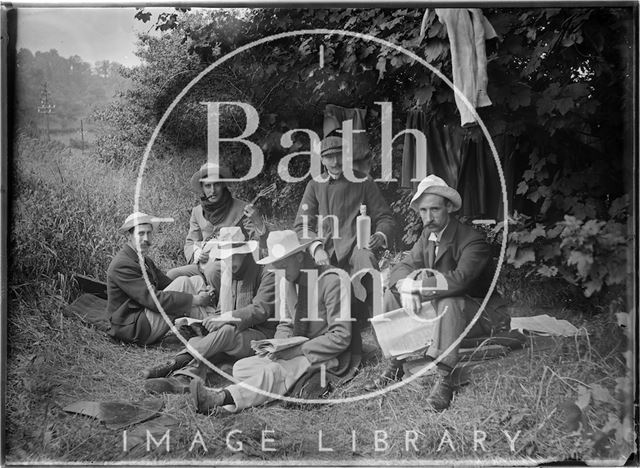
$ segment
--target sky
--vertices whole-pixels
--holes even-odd
[[[143,23],[134,18],[136,11],[133,7],[85,8],[18,8],[17,31],[17,49],[27,48],[34,52],[56,49],[60,56],[67,57],[77,55],[92,65],[101,60],[108,60],[131,66],[139,64],[139,60],[134,54],[137,33],[149,31],[153,27],[153,23],[159,11],[169,11],[169,9],[151,8],[147,10],[155,14],[151,22]]]

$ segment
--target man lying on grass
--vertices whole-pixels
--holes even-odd
[[[281,320],[276,330],[275,339],[284,339],[296,336],[309,338],[301,344],[262,356],[249,357],[236,362],[233,369],[233,377],[243,384],[234,384],[222,389],[208,389],[199,378],[191,381],[192,398],[198,412],[207,413],[216,407],[223,406],[230,411],[236,411],[268,402],[274,398],[253,390],[258,389],[277,395],[285,395],[303,375],[325,364],[327,371],[338,374],[348,369],[350,362],[351,322],[341,317],[341,306],[349,307],[350,296],[347,288],[342,288],[339,276],[332,272],[322,275],[329,267],[317,265],[306,250],[311,241],[301,244],[294,230],[270,232],[267,242],[269,255],[257,263],[271,264],[271,268],[284,271],[284,277],[297,286],[297,300],[292,320]],[[309,287],[316,289],[317,304],[307,304]],[[319,278],[309,278],[312,272],[318,273]]]
[[[452,371],[458,362],[458,345],[447,354],[443,354],[460,336],[477,312],[489,288],[495,269],[489,246],[481,233],[457,221],[451,214],[461,208],[462,202],[459,193],[434,174],[422,180],[409,206],[420,214],[424,227],[422,234],[407,257],[393,268],[390,274],[389,287],[384,297],[384,310],[389,311],[402,307],[409,312],[418,313],[423,301],[431,301],[438,316],[432,342],[425,355],[429,359],[434,360],[438,358],[436,380],[426,400],[427,404],[438,412],[449,407],[453,394]],[[489,303],[483,314],[471,330],[467,337],[481,336],[492,333],[490,324],[497,321],[487,317],[496,313],[502,303],[497,294]],[[403,361],[392,359],[384,373],[364,388],[370,391],[385,386],[403,377]],[[436,276],[426,273],[424,269],[436,270],[446,281],[446,289],[438,291]]]
[[[215,260],[221,260],[212,275],[212,287],[218,302],[215,304],[217,313],[206,318],[202,323],[208,334],[191,338],[188,343],[211,363],[216,364],[231,356],[234,360],[251,356],[254,352],[250,345],[252,340],[261,340],[273,337],[277,322],[269,319],[273,317],[275,292],[273,272],[255,262],[252,254],[258,246],[257,241],[245,241],[245,237],[240,227],[223,227],[220,231],[217,245],[211,250],[210,257]],[[143,375],[148,380],[145,384],[145,389],[154,393],[188,393],[190,378],[201,378],[206,381],[209,368],[206,364],[192,358],[189,349],[185,348],[173,359],[162,365],[146,370]],[[220,300],[226,295],[230,297],[225,301]],[[220,302],[226,302],[222,310]],[[174,376],[167,377],[172,371]]]
[[[123,341],[144,345],[151,344],[161,339],[170,329],[169,324],[165,321],[153,299],[151,290],[144,277],[138,255],[139,252],[143,259],[150,284],[160,305],[167,315],[173,319],[186,316],[197,318],[204,318],[212,312],[210,296],[201,277],[180,277],[172,282],[154,263],[147,255],[152,243],[153,231],[159,220],[143,213],[137,212],[128,216],[119,231],[128,235],[128,241],[115,256],[109,266],[107,274],[107,311],[110,317],[110,335]]]

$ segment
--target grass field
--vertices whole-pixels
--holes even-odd
[[[163,413],[175,417],[179,423],[171,428],[168,454],[163,443],[147,451],[144,443],[123,452],[123,433],[86,417],[65,413],[62,408],[73,401],[144,400],[141,370],[172,355],[168,350],[117,344],[67,311],[67,304],[79,295],[71,275],[78,272],[104,279],[109,260],[124,240],[115,230],[125,216],[132,211],[137,169],[134,165],[115,170],[74,149],[23,138],[14,157],[11,188],[7,334],[8,338],[6,399],[6,459],[8,463],[71,462],[191,462],[294,463],[298,460],[365,464],[412,463],[476,463],[496,465],[531,464],[574,457],[618,464],[631,453],[630,435],[621,431],[605,432],[596,445],[588,436],[631,411],[617,385],[626,375],[624,335],[609,312],[593,316],[565,308],[538,310],[532,303],[516,305],[514,313],[546,313],[568,319],[582,331],[578,337],[553,340],[547,349],[526,351],[485,364],[486,369],[456,395],[451,409],[439,414],[426,410],[424,400],[430,384],[412,384],[385,395],[348,404],[289,407],[277,403],[231,415],[222,413],[207,417],[195,413],[187,395],[166,395]],[[162,268],[178,265],[190,207],[196,202],[185,183],[198,164],[197,159],[175,155],[150,159],[142,186],[141,209],[156,215],[174,217],[177,222],[161,227],[152,254]],[[352,382],[336,391],[333,397],[362,395],[364,383],[381,371],[385,363],[376,358],[368,362]],[[584,410],[578,421],[571,405],[578,401]],[[232,451],[227,445],[228,434],[232,448],[242,442],[242,451]],[[369,330],[365,339],[374,342]],[[590,401],[583,401],[589,389]]]

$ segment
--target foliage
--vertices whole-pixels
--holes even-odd
[[[507,177],[515,182],[508,197],[520,217],[513,227],[507,261],[513,272],[562,279],[582,288],[587,296],[622,282],[625,211],[618,216],[610,213],[630,190],[630,150],[633,35],[629,8],[564,8],[491,8],[483,10],[500,37],[487,43],[490,107],[478,111],[495,139],[505,138],[512,142],[501,156]],[[238,195],[249,199],[258,187],[276,179],[276,164],[287,153],[309,149],[308,137],[295,133],[291,149],[281,147],[281,136],[290,129],[309,128],[321,135],[322,111],[327,103],[368,108],[367,130],[373,142],[380,137],[379,100],[393,103],[394,135],[402,128],[407,110],[422,109],[433,118],[457,121],[453,92],[441,79],[399,51],[358,38],[335,34],[326,36],[308,35],[285,38],[244,51],[211,72],[182,99],[161,131],[167,145],[205,149],[207,124],[204,101],[239,101],[251,104],[260,114],[260,126],[252,138],[265,152],[265,169],[254,183],[236,187]],[[123,160],[141,148],[157,121],[184,86],[215,60],[247,43],[276,33],[313,28],[343,29],[371,35],[401,46],[425,58],[447,76],[451,76],[451,59],[446,29],[432,9],[256,9],[247,10],[217,9],[180,10],[157,18],[155,25],[162,36],[142,36],[138,53],[144,64],[129,72],[134,86],[103,120],[113,122],[114,136],[102,139],[96,150],[104,160]],[[398,193],[396,183],[383,188],[403,228],[401,249],[411,246],[422,227],[407,205],[409,193]],[[295,208],[289,201],[299,199],[304,185],[279,182],[280,192],[272,197],[266,211],[290,218]],[[244,129],[244,115],[237,107],[227,106],[221,114],[221,135],[236,136]],[[247,167],[247,150],[241,144],[224,146],[223,157],[239,174]],[[309,164],[304,156],[294,159],[291,170],[303,173]],[[400,141],[394,145],[394,175],[399,168]],[[153,18],[143,8],[135,16],[146,22]],[[324,67],[319,67],[319,47],[324,49]],[[419,37],[423,15],[426,33]]]
[[[517,213],[507,221],[509,227],[506,262],[517,269],[523,268],[526,277],[533,275],[540,277],[551,278],[559,277],[572,284],[580,286],[587,298],[602,290],[603,286],[623,285],[626,280],[626,258],[628,243],[625,220],[628,196],[612,201],[609,211],[611,217],[605,220],[595,219],[582,220],[567,214],[562,221],[546,224],[534,222],[530,217]],[[501,244],[505,222],[503,221],[495,226],[488,234],[491,241],[496,244]]]

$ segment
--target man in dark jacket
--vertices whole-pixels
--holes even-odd
[[[302,240],[323,239],[310,243],[309,252],[318,265],[332,265],[345,270],[352,275],[361,270],[378,270],[378,263],[373,251],[389,245],[393,238],[395,223],[391,210],[374,181],[365,174],[355,170],[350,175],[343,172],[343,138],[336,136],[329,136],[321,141],[321,160],[327,172],[323,174],[324,180],[312,180],[308,182],[299,207],[294,228]],[[357,300],[352,304],[354,317],[361,318],[368,313],[362,304],[365,300],[369,310],[371,306],[373,288],[371,275],[365,275],[359,283],[354,285],[354,295]],[[356,244],[356,219],[360,212],[361,205],[365,205],[367,213],[371,219],[371,235],[369,244],[360,249]],[[364,156],[364,152],[354,153],[354,157]],[[354,175],[359,181],[349,179]]]
[[[209,313],[210,299],[203,279],[199,277],[188,278],[182,277],[172,281],[161,271],[147,255],[152,242],[154,227],[159,220],[143,213],[137,212],[129,215],[119,230],[128,235],[128,241],[111,261],[107,273],[107,311],[110,317],[110,335],[123,341],[143,345],[152,344],[164,336],[170,327],[162,316],[153,296],[170,319],[187,316],[198,318],[206,317]],[[144,263],[148,281],[144,277],[138,252]]]
[[[327,371],[338,374],[347,370],[350,364],[351,323],[348,319],[349,305],[348,288],[341,284],[340,276],[335,273],[322,274],[327,267],[318,266],[305,250],[310,242],[300,244],[298,237],[294,231],[275,231],[270,233],[267,242],[269,255],[257,263],[271,264],[272,268],[284,271],[284,278],[298,287],[297,300],[292,319],[286,318],[279,323],[275,335],[276,340],[294,337],[307,337],[301,344],[279,351],[267,356],[255,356],[239,360],[234,366],[233,375],[241,384],[231,385],[222,390],[207,389],[199,378],[191,381],[192,398],[198,412],[206,413],[215,407],[223,406],[230,411],[236,411],[268,402],[274,398],[254,390],[257,389],[277,395],[285,395],[299,379],[313,368],[319,368],[324,365]],[[317,304],[307,304],[309,288],[315,289]],[[309,271],[320,273],[315,279],[309,279]]]
[[[145,384],[145,389],[155,393],[186,393],[191,378],[207,378],[208,366],[199,360],[196,354],[191,354],[193,349],[212,364],[218,363],[228,357],[239,359],[251,356],[254,352],[250,345],[251,341],[272,338],[277,324],[273,319],[275,299],[275,289],[274,274],[263,266],[256,264],[252,254],[259,244],[255,241],[245,241],[245,237],[240,227],[223,227],[220,231],[216,247],[211,250],[211,258],[218,261],[219,267],[213,270],[212,279],[212,287],[218,302],[216,306],[216,314],[206,318],[202,323],[209,334],[194,337],[189,340],[190,348],[186,348],[165,364],[146,370],[143,376],[149,379]],[[222,307],[219,300],[222,290],[228,290],[230,298],[228,305]],[[231,278],[223,281],[224,269],[230,270]],[[172,377],[166,377],[172,372]]]
[[[471,227],[461,224],[450,214],[460,209],[462,202],[460,194],[435,175],[430,175],[420,183],[410,205],[421,216],[424,228],[421,236],[412,249],[409,255],[392,269],[389,282],[389,289],[384,298],[386,312],[401,307],[411,313],[418,313],[423,301],[431,301],[438,316],[432,342],[425,356],[432,359],[441,358],[437,365],[437,379],[427,399],[427,403],[437,411],[448,408],[453,395],[451,373],[458,361],[458,346],[453,346],[450,352],[444,354],[457,340],[477,312],[489,288],[495,269],[489,247],[483,235]],[[369,390],[382,387],[402,377],[402,361],[393,359],[386,371],[366,388]],[[483,333],[483,320],[479,320],[470,331],[469,337]],[[438,274],[426,273],[423,269],[434,269]],[[442,288],[443,279],[447,284]]]

